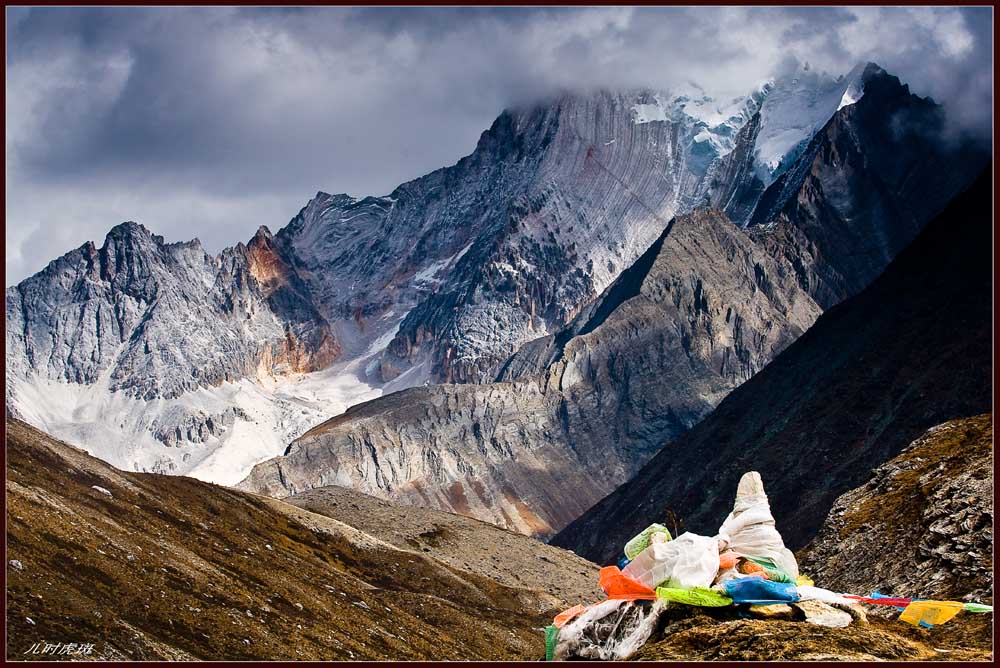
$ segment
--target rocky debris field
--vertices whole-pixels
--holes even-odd
[[[820,532],[799,556],[804,568],[836,589],[859,592],[878,586],[883,594],[992,603],[993,579],[992,564],[993,542],[992,414],[950,421],[932,428],[894,458],[876,469],[870,481],[838,498]]]
[[[182,477],[121,472],[14,419],[7,422],[8,659],[60,658],[50,655],[25,655],[35,643],[94,643],[94,652],[84,658],[109,660],[280,659],[288,660],[421,659],[535,659],[544,655],[544,625],[571,600],[593,597],[592,586],[572,592],[573,579],[562,579],[567,602],[544,589],[490,578],[482,568],[454,566],[456,559],[440,559],[420,548],[393,545],[335,520],[285,503]],[[523,539],[506,559],[542,564],[551,559],[561,571],[589,571],[593,583],[595,567],[568,553]],[[477,523],[476,541],[503,546],[510,540],[506,533]]]

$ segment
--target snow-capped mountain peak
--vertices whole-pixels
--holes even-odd
[[[810,69],[807,64],[786,71],[769,82],[766,95],[760,107],[760,124],[754,153],[757,166],[757,176],[768,186],[792,163],[815,133],[826,124],[840,108],[856,102],[863,93],[863,75],[867,67],[863,64],[857,65],[845,76],[835,78],[827,73]]]
[[[735,148],[737,134],[757,113],[761,116],[754,149],[755,172],[765,187],[773,182],[798,156],[808,141],[839,109],[857,102],[863,93],[864,79],[872,64],[859,64],[846,75],[834,76],[810,67],[808,63],[788,61],[777,75],[762,82],[746,95],[724,100],[713,98],[694,82],[680,85],[668,91],[650,91],[641,93],[632,109],[635,124],[662,122],[690,122],[700,129],[693,139],[700,152],[723,158]]]
[[[733,150],[736,134],[757,112],[766,92],[763,87],[746,96],[737,97],[727,101],[719,101],[690,84],[667,92],[647,92],[639,94],[639,101],[632,106],[633,119],[636,124],[659,122],[690,123],[701,129],[694,137],[694,142],[709,145],[716,156],[723,156]]]

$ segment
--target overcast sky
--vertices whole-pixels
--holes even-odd
[[[716,95],[746,94],[790,55],[838,75],[864,60],[873,60],[911,85],[913,91],[944,103],[955,127],[989,137],[992,114],[992,9],[824,8],[430,8],[123,8],[7,8],[6,151],[6,277],[8,286],[44,267],[48,261],[90,239],[100,244],[110,226],[134,219],[172,242],[199,237],[210,252],[249,238],[260,224],[280,229],[318,190],[378,195],[469,153],[503,107],[530,102],[562,88],[669,86],[690,79]]]

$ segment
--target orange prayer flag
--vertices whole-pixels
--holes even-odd
[[[586,611],[587,607],[581,604],[578,604],[558,614],[554,619],[553,625],[560,628],[577,616]]]
[[[617,566],[608,566],[601,569],[599,575],[600,586],[607,594],[609,599],[626,600],[656,600],[656,594],[654,590],[624,575]]]

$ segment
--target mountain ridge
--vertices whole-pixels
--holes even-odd
[[[503,112],[480,138],[475,151],[454,164],[399,186],[388,196],[358,198],[319,191],[289,223],[273,234],[264,225],[246,242],[210,257],[198,242],[163,244],[149,231],[136,258],[120,258],[118,236],[144,236],[140,226],[117,229],[106,244],[125,272],[101,279],[86,259],[99,252],[93,244],[63,257],[48,270],[8,290],[8,410],[125,468],[189,474],[225,483],[239,482],[257,462],[282,452],[303,433],[353,404],[398,390],[441,381],[471,383],[517,379],[551,364],[536,356],[552,335],[565,343],[579,333],[573,324],[652,245],[678,213],[718,200],[740,222],[764,191],[754,145],[773,106],[781,128],[806,138],[830,109],[836,126],[856,130],[850,110],[869,101],[869,94],[838,108],[838,91],[852,82],[793,71],[727,106],[694,93],[671,97],[651,92],[562,96],[556,103]],[[825,202],[819,217],[801,215],[800,205],[774,227],[754,225],[749,228],[781,267],[791,266],[802,288],[827,307],[861,283],[843,287],[842,274],[873,277],[899,244],[921,220],[901,217],[888,204],[866,218],[869,230],[885,227],[893,242],[861,269],[821,228],[839,223],[842,213],[900,199],[870,171],[861,173],[851,187],[864,197]],[[840,167],[818,150],[812,163],[796,161],[810,176],[788,201],[825,201]],[[850,145],[854,161],[875,150],[892,155],[896,147],[889,141],[876,146]],[[694,417],[688,408],[666,407],[677,413],[673,429],[687,428]],[[925,170],[951,165],[952,156],[936,154]],[[742,367],[738,379],[759,367],[759,360]],[[938,189],[939,199],[962,178],[958,168],[954,183]],[[704,405],[712,405],[723,390],[711,391]],[[784,112],[802,108],[802,119]]]
[[[609,563],[620,544],[668,509],[695,531],[724,512],[727,500],[709,491],[735,488],[737,478],[748,468],[760,469],[768,488],[772,509],[787,545],[798,549],[819,527],[837,495],[866,481],[872,468],[892,457],[928,428],[950,419],[989,411],[991,400],[990,366],[991,286],[991,171],[987,170],[932,221],[868,288],[824,313],[814,326],[758,374],[725,398],[711,415],[679,439],[669,443],[632,479],[561,531],[551,542],[599,562]]]
[[[529,533],[549,534],[602,493],[625,479],[651,454],[659,434],[683,432],[709,411],[732,388],[748,378],[813,323],[820,310],[796,284],[791,267],[782,266],[719,212],[699,210],[674,220],[639,263],[625,272],[573,322],[558,358],[546,349],[531,348],[515,356],[511,365],[520,375],[489,384],[442,385],[409,389],[362,404],[314,428],[291,444],[284,455],[256,465],[240,488],[282,497],[332,483],[382,497],[465,514]]]

